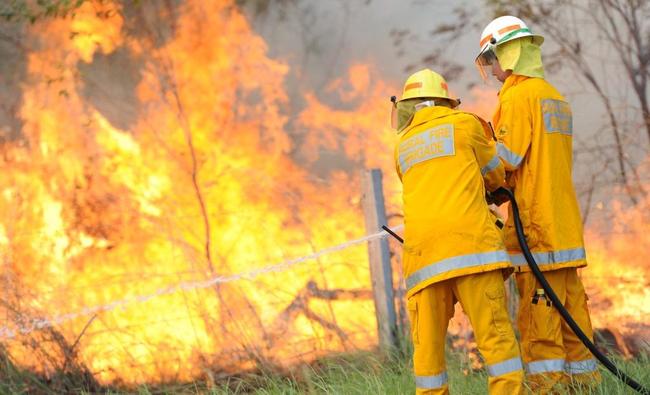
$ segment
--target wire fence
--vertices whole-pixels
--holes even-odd
[[[334,352],[370,348],[376,345],[376,325],[369,280],[364,289],[327,287],[327,281],[313,282],[323,270],[350,272],[349,268],[354,265],[357,271],[368,272],[367,260],[350,261],[346,250],[365,246],[366,242],[387,236],[385,230],[359,238],[350,240],[297,257],[226,275],[210,275],[208,270],[191,270],[174,273],[154,273],[131,276],[135,271],[108,276],[103,282],[100,273],[88,284],[59,288],[47,281],[42,282],[51,287],[44,292],[35,289],[29,294],[11,295],[9,290],[15,285],[10,275],[4,275],[4,295],[0,309],[4,316],[4,324],[0,329],[0,342],[15,361],[36,371],[66,371],[72,363],[82,366],[101,382],[159,382],[177,374],[186,379],[202,375],[208,369],[235,374],[262,361],[266,364],[279,365],[304,361]],[[40,311],[54,312],[64,308],[72,309],[50,316],[41,316]],[[280,289],[276,292],[265,287],[276,282]],[[179,251],[172,259],[187,259]],[[86,303],[91,299],[107,301],[95,304]]]
[[[140,382],[162,377],[153,373],[155,369],[172,371],[180,366],[205,366],[213,363],[230,372],[264,358],[267,363],[283,364],[310,359],[333,352],[374,347],[377,343],[377,331],[369,280],[364,289],[344,289],[328,286],[326,281],[315,283],[312,279],[339,266],[346,266],[344,273],[352,273],[350,268],[361,267],[367,272],[367,260],[354,261],[346,258],[336,258],[335,254],[387,236],[385,230],[312,252],[302,256],[227,275],[211,275],[209,270],[201,269],[164,272],[133,269],[118,273],[99,274],[87,284],[59,287],[53,284],[49,288],[33,291],[34,300],[54,300],[69,297],[76,302],[55,308],[30,304],[31,298],[20,300],[21,312],[8,313],[0,332],[0,341],[12,350],[30,349],[25,344],[31,342],[33,348],[58,348],[64,354],[79,347],[79,363],[87,364],[94,375],[109,381],[117,377],[121,380]],[[262,302],[255,293],[270,276],[285,274],[309,262],[320,265],[318,271],[309,266],[309,276],[303,276],[300,285],[284,289],[286,278],[269,278],[279,286],[276,291],[265,288]],[[85,292],[90,287],[101,296],[106,288],[122,288],[125,296],[94,304],[82,305],[74,296]],[[473,347],[470,324],[460,317],[455,332],[464,334],[453,342],[455,346]],[[583,276],[590,281],[631,282],[630,277],[615,273],[592,275]],[[236,298],[231,288],[221,295],[219,287],[246,284],[246,293],[252,293],[251,298]],[[636,235],[635,230],[611,229],[597,233],[601,235]],[[39,311],[76,306],[80,307],[49,316],[39,316]],[[221,306],[229,300],[238,300],[237,311]],[[143,370],[133,378],[123,369]],[[173,259],[187,259],[181,251]],[[48,358],[43,350],[39,356],[34,358]],[[354,309],[340,308],[353,303]],[[69,340],[62,345],[60,335]],[[403,295],[403,290],[397,289],[397,295]],[[401,225],[392,230],[401,231]],[[406,319],[402,310],[401,321]]]
[[[367,242],[388,236],[384,230],[300,256],[242,272],[205,278],[207,270],[191,270],[172,273],[152,273],[133,277],[134,272],[110,276],[104,281],[98,278],[89,285],[47,289],[43,292],[35,291],[31,298],[6,293],[0,310],[5,312],[4,326],[0,327],[0,340],[11,355],[38,371],[44,368],[48,371],[65,370],[70,363],[66,355],[74,355],[76,363],[87,367],[97,379],[103,381],[142,382],[159,381],[171,372],[196,375],[208,366],[233,373],[264,360],[266,364],[284,365],[308,360],[334,352],[371,348],[377,345],[377,330],[369,278],[363,288],[328,287],[327,281],[317,283],[313,279],[320,270],[313,271],[314,266],[335,271],[337,266],[344,266],[343,272],[348,272],[351,265],[367,274],[367,260],[351,261],[343,257],[336,259],[336,254],[355,247],[364,247]],[[150,291],[97,304],[84,306],[79,295],[89,292],[104,297],[106,288],[124,288],[124,292],[132,293],[138,289],[150,289],[161,281],[169,283]],[[312,274],[303,277],[299,285],[276,292],[265,292],[262,301],[254,292],[263,289],[263,280],[281,285],[288,275],[302,265]],[[38,311],[53,311],[67,307],[73,310],[50,316],[39,316]],[[236,296],[238,290],[220,287],[247,285],[245,298]],[[63,302],[67,296],[68,302],[55,307],[42,305],[53,300]],[[325,255],[334,255],[335,259],[322,260]],[[11,278],[5,278],[5,285],[11,285]],[[51,355],[61,355],[56,362]],[[402,225],[392,229],[399,232]]]
[[[311,260],[315,260],[322,256],[346,249],[369,241],[388,236],[388,232],[382,231],[360,238],[322,249],[322,250],[300,257],[269,265],[247,272],[229,275],[216,276],[206,280],[196,281],[185,281],[161,288],[151,293],[117,300],[104,304],[87,307],[77,311],[59,315],[49,318],[40,318],[34,319],[27,325],[23,325],[13,329],[6,326],[0,327],[0,338],[13,338],[18,333],[26,335],[34,331],[65,323],[80,317],[89,316],[102,312],[106,312],[124,308],[135,303],[145,303],[160,296],[172,294],[181,291],[187,291],[212,287],[218,284],[223,284],[236,281],[252,280],[261,275],[285,271],[295,266]],[[400,231],[403,226],[394,227],[393,231]]]

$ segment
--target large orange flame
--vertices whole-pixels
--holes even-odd
[[[637,337],[640,345],[650,337],[650,325],[647,320],[650,315],[650,269],[645,253],[650,250],[650,195],[646,195],[633,206],[625,206],[616,199],[608,205],[612,215],[610,221],[598,221],[585,234],[588,251],[589,266],[583,273],[584,280],[591,303],[593,324],[599,328],[611,328],[625,335]],[[645,168],[650,163],[646,161]]]
[[[266,56],[266,43],[252,32],[246,20],[230,2],[189,1],[181,8],[172,37],[158,48],[148,39],[135,40],[121,35],[123,21],[118,6],[85,2],[72,20],[51,20],[34,25],[32,39],[40,44],[28,57],[29,82],[24,87],[21,112],[25,144],[8,144],[3,147],[2,213],[2,245],[12,297],[7,299],[11,325],[28,322],[27,317],[51,317],[139,295],[147,295],[181,282],[238,273],[299,256],[364,234],[358,203],[357,178],[339,170],[325,180],[315,180],[289,157],[294,144],[285,129],[287,118],[281,109],[288,102],[283,87],[287,66]],[[174,293],[93,317],[87,315],[47,330],[30,333],[40,344],[36,351],[26,341],[8,341],[9,352],[19,363],[46,371],[57,368],[68,348],[101,381],[135,382],[191,378],[208,366],[244,368],[259,359],[286,364],[306,353],[311,357],[327,351],[374,345],[376,333],[364,246],[323,257],[302,268],[245,281]],[[78,65],[92,61],[97,52],[109,53],[121,47],[147,56],[138,88],[138,118],[129,132],[117,128],[79,93],[83,87]],[[382,123],[370,103],[358,103],[346,117],[362,126],[356,129],[359,136]],[[359,99],[378,96],[359,84],[353,68],[350,83]],[[298,117],[300,127],[317,129],[311,107]],[[346,141],[348,149],[363,152],[362,141]],[[387,162],[390,155],[377,150],[373,163]],[[345,297],[347,291],[365,296],[358,300]],[[367,115],[365,124],[357,114],[372,108]],[[349,124],[338,124],[340,131],[349,130]],[[379,136],[386,130],[372,130]],[[307,140],[305,147],[317,145]],[[324,294],[327,289],[341,292]]]
[[[394,133],[388,130],[388,97],[399,88],[383,81],[371,65],[356,63],[324,92],[342,105],[332,107],[322,98],[323,92],[304,92],[305,108],[295,114],[288,112],[289,99],[284,88],[289,69],[284,62],[268,58],[266,43],[252,31],[246,19],[229,0],[211,1],[187,0],[162,40],[144,26],[139,37],[126,36],[120,6],[105,2],[85,2],[72,19],[41,20],[30,29],[27,78],[22,88],[21,117],[23,138],[2,145],[0,191],[0,256],[4,265],[4,325],[13,330],[34,326],[33,317],[57,317],[72,312],[82,312],[57,324],[3,341],[14,361],[47,374],[74,364],[86,367],[99,382],[136,382],[191,379],[217,367],[227,372],[267,363],[287,364],[333,351],[375,346],[376,328],[365,245],[360,245],[298,265],[291,270],[174,292],[169,287],[246,272],[364,235],[358,174],[350,169],[383,168],[388,215],[400,216],[400,187],[393,168]],[[122,50],[143,61],[135,108],[115,102],[116,109],[135,116],[127,131],[119,128],[81,93],[86,88],[80,69],[96,57]],[[495,92],[476,90],[469,108],[487,117],[496,100]],[[133,303],[110,303],[159,294]],[[94,312],[85,308],[106,305]]]

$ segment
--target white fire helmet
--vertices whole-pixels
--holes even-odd
[[[534,43],[538,45],[542,44],[544,40],[542,36],[533,34],[526,24],[519,18],[512,16],[502,16],[495,19],[486,26],[481,35],[480,44],[480,51],[475,60],[475,63],[483,80],[486,80],[488,74],[486,68],[491,66],[496,58],[496,47],[501,44],[523,37],[532,37]]]

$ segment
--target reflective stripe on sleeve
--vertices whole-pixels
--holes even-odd
[[[532,253],[535,260],[538,265],[544,265],[562,263],[578,260],[586,258],[586,253],[583,247],[579,248],[545,252],[536,252]],[[513,265],[518,266],[528,265],[523,254],[510,254],[510,259]]]
[[[455,270],[473,267],[500,262],[508,262],[510,259],[505,251],[493,251],[489,252],[464,255],[448,258],[428,265],[416,271],[406,278],[407,289],[411,289],[421,282],[441,274]]]
[[[526,364],[526,369],[527,373],[532,374],[537,374],[551,372],[563,372],[565,369],[565,359],[550,359],[548,360],[540,360],[531,362]]]
[[[593,372],[597,370],[597,364],[595,359],[588,359],[588,360],[569,362],[566,363],[566,372],[570,374],[576,374]]]
[[[447,372],[442,373],[437,375],[431,376],[415,376],[416,387],[422,389],[436,389],[441,387],[447,383],[448,379]]]
[[[503,143],[499,142],[497,144],[497,152],[499,157],[504,160],[513,167],[518,167],[523,160],[523,158],[517,154],[508,149]]]
[[[487,365],[487,370],[489,375],[493,377],[498,376],[517,371],[523,370],[523,365],[519,357],[515,357],[504,361],[493,364]]]
[[[488,163],[488,164],[481,169],[481,175],[484,176],[489,172],[495,169],[499,166],[500,162],[499,157],[495,155]]]

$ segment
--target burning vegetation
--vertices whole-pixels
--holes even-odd
[[[355,246],[281,272],[235,281],[212,281],[299,257],[364,235],[358,172],[361,168],[382,167],[389,213],[399,213],[399,189],[392,165],[394,135],[387,126],[387,97],[395,90],[366,63],[351,64],[348,74],[330,83],[323,92],[307,92],[297,101],[287,95],[288,64],[267,56],[267,46],[232,1],[187,0],[171,16],[167,8],[149,5],[127,12],[112,2],[85,2],[72,17],[41,20],[28,27],[24,39],[26,73],[20,88],[20,131],[6,130],[0,149],[0,254],[2,265],[2,345],[11,361],[48,377],[77,371],[93,385],[187,380],[216,372],[225,374],[265,365],[286,365],[332,352],[375,347],[377,335],[365,245]],[[648,200],[633,209],[613,208],[620,222],[610,226],[614,234],[587,233],[591,264],[586,275],[596,328],[612,328],[623,337],[649,333],[642,323],[650,312],[648,265],[638,251],[648,251]],[[139,67],[132,100],[111,100],[111,81],[94,81],[85,74],[94,61],[122,53]],[[487,115],[495,92],[475,90],[476,105],[463,107]],[[455,333],[466,336],[462,324]],[[625,343],[631,353],[638,346]]]
[[[48,373],[61,368],[68,358],[87,368],[100,383],[119,381],[131,383],[172,379],[186,380],[201,374],[207,365],[226,370],[248,368],[259,362],[283,364],[327,351],[369,347],[377,340],[371,299],[363,297],[369,283],[364,246],[325,256],[297,270],[177,292],[114,309],[110,302],[153,294],[172,286],[236,274],[303,255],[363,234],[355,176],[338,170],[324,179],[316,179],[291,156],[298,149],[311,159],[321,148],[308,132],[299,147],[287,130],[287,96],[283,85],[288,66],[266,56],[266,43],[252,32],[244,16],[231,3],[191,1],[183,5],[163,39],[147,29],[171,17],[146,8],[139,17],[144,31],[139,37],[126,36],[122,11],[113,4],[84,3],[73,18],[45,20],[30,27],[26,82],[23,87],[21,108],[22,136],[2,145],[2,218],[0,230],[5,282],[5,330],[7,351],[17,363]],[[127,131],[114,126],[82,93],[89,87],[79,71],[96,57],[126,50],[142,62],[135,103],[112,103],[134,119]],[[358,109],[337,112],[320,103],[313,94],[298,117],[296,129],[310,128],[321,137],[330,129],[328,148],[340,143]],[[362,137],[381,124],[381,107],[365,103],[366,126],[356,129],[357,141],[346,141],[351,156],[378,142],[363,141]],[[95,314],[84,314],[43,331],[35,330],[32,318],[59,316],[107,304]],[[350,120],[333,130],[321,120],[329,113]],[[354,68],[349,79],[341,80],[351,101],[357,90]],[[375,148],[372,164],[389,163],[389,155]],[[360,297],[342,296],[335,289],[347,290]],[[56,339],[67,339],[63,347]]]

